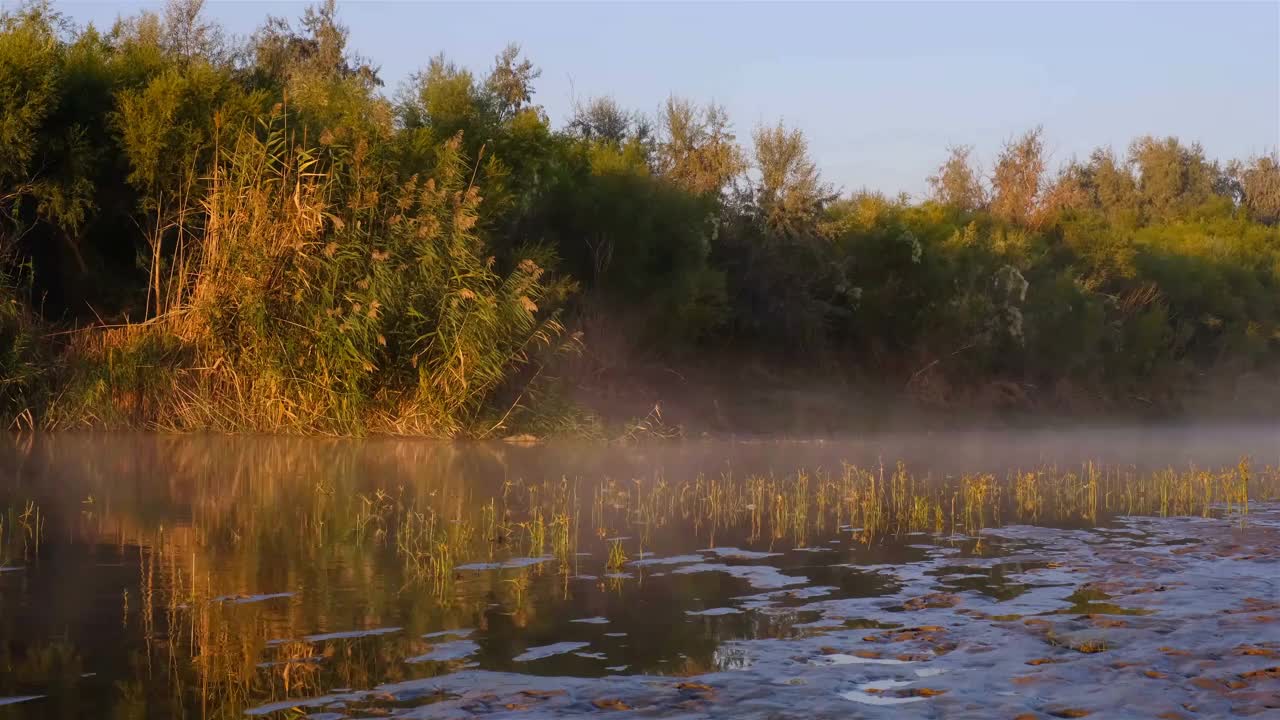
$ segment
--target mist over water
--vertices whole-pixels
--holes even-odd
[[[605,697],[606,686],[638,689],[617,679],[697,676],[723,685],[726,700],[752,672],[777,675],[806,655],[804,682],[836,684],[804,696],[817,714],[847,712],[869,698],[904,700],[927,676],[945,704],[948,676],[973,664],[959,625],[985,617],[1052,617],[1069,607],[1090,618],[1110,611],[1162,615],[1117,590],[1081,593],[1088,572],[1109,578],[1110,551],[1169,551],[1248,522],[1265,528],[1280,486],[1280,426],[1238,425],[873,434],[836,440],[702,440],[645,443],[459,444],[413,440],[87,434],[6,436],[0,453],[0,717],[174,717],[238,717],[247,710],[284,717],[297,702],[356,718],[364,711],[451,712],[474,702],[479,688],[505,687],[514,698],[488,702],[492,712],[561,714],[602,697],[636,708],[636,697]],[[895,663],[919,675],[871,678],[865,688],[837,670],[868,665],[899,673]],[[1190,516],[1207,525],[1135,527],[1127,517]],[[1024,639],[1004,638],[1010,653],[1044,653]],[[689,690],[657,704],[674,713]],[[1082,545],[1079,532],[1097,533],[1097,543]],[[1080,560],[1073,576],[1058,566]],[[922,624],[947,630],[905,632]]]

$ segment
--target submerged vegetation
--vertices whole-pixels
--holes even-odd
[[[722,108],[672,98],[651,118],[603,98],[585,102],[558,128],[533,99],[538,70],[512,45],[481,75],[436,56],[401,88],[384,88],[375,64],[352,53],[332,2],[308,9],[298,25],[273,17],[248,39],[233,40],[200,16],[200,0],[174,0],[161,14],[143,13],[104,29],[72,27],[51,4],[36,0],[0,17],[0,410],[6,425],[48,428],[109,427],[476,436],[600,432],[591,403],[622,402],[625,417],[644,417],[659,399],[677,406],[691,385],[735,387],[751,371],[784,389],[790,373],[834,387],[874,384],[935,407],[991,406],[1050,410],[1187,407],[1198,391],[1213,388],[1239,409],[1266,400],[1280,339],[1280,164],[1274,154],[1222,164],[1177,138],[1139,138],[1121,154],[1105,149],[1050,169],[1039,128],[1010,141],[984,175],[966,146],[949,150],[923,199],[839,192],[824,181],[799,129],[761,126],[742,144]],[[653,388],[635,403],[617,387]],[[623,433],[655,427],[652,414]]]

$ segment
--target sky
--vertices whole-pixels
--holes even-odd
[[[1042,126],[1053,164],[1087,156],[1095,147],[1110,146],[1122,152],[1135,136],[1167,134],[1202,144],[1211,159],[1245,158],[1280,146],[1280,2],[1029,2],[659,3],[438,2],[379,0],[339,0],[339,18],[350,27],[351,47],[377,64],[390,92],[437,53],[481,73],[506,44],[515,41],[542,71],[534,97],[558,127],[568,119],[575,102],[607,94],[624,106],[655,115],[669,94],[725,105],[740,141],[747,144],[753,127],[780,121],[803,130],[825,179],[845,190],[870,189],[919,195],[951,145],[974,145],[976,158],[988,168],[1002,143],[1036,125]],[[249,35],[268,14],[296,18],[305,2],[209,0],[205,12],[234,34]],[[162,7],[160,2],[54,1],[76,22],[108,27],[118,15]]]

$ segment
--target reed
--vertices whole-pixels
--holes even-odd
[[[291,129],[289,110],[283,108],[241,129],[215,155],[205,193],[193,196],[182,212],[200,232],[186,237],[180,270],[154,275],[157,315],[148,322],[72,334],[65,389],[44,415],[45,427],[140,427],[173,431],[209,430],[350,435],[368,432],[486,437],[502,431],[540,371],[525,372],[543,351],[572,351],[578,338],[565,335],[554,307],[563,289],[533,256],[522,259],[505,275],[498,273],[475,228],[482,197],[458,137],[442,145],[430,178],[403,178],[379,168],[366,147],[322,141]]]

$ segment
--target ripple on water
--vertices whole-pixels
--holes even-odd
[[[907,686],[912,684],[904,681],[886,680],[877,680],[859,685],[857,689],[839,694],[842,698],[863,704],[884,706],[905,704],[924,700],[927,698],[920,696],[911,696],[901,697],[883,694],[884,690]]]
[[[464,637],[470,636],[474,631],[474,629],[468,628],[463,628],[461,629],[455,629],[445,630],[429,633],[422,635],[423,638],[428,639],[451,636]]]
[[[525,557],[513,558],[499,562],[484,562],[470,563],[457,566],[454,570],[463,571],[479,571],[501,569],[515,569],[527,567],[551,561],[554,557],[548,556],[541,556],[537,557]]]
[[[806,584],[809,579],[802,577],[789,576],[784,574],[776,568],[769,566],[748,565],[744,566],[733,566],[715,563],[698,563],[700,564],[682,566],[673,571],[673,574],[686,574],[706,572],[722,572],[746,581],[753,587],[760,589],[771,589]]]
[[[384,635],[398,632],[403,629],[399,627],[386,627],[369,629],[326,633],[304,636],[303,640],[307,642],[318,642],[341,639],[351,639],[364,637]]]
[[[529,648],[523,653],[513,658],[513,662],[527,662],[557,655],[570,653],[589,646],[589,642],[561,642],[548,645]]]
[[[685,613],[694,616],[715,616],[734,615],[744,613],[741,609],[729,607],[718,607],[696,611],[690,610]]]
[[[414,657],[405,660],[409,663],[442,662],[463,659],[479,651],[481,646],[471,640],[462,640],[437,644],[427,653]]]
[[[212,602],[225,602],[233,604],[248,604],[275,599],[294,597],[294,592],[280,592],[278,593],[248,594],[226,595],[214,598]]]

